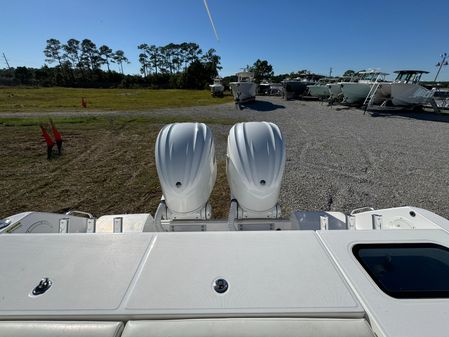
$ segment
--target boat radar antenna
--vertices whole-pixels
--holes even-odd
[[[207,0],[203,0],[205,8],[207,12],[208,16],[210,20],[211,25],[214,32],[215,36],[217,40],[218,41],[219,41],[219,37],[213,20],[210,10],[208,5]]]
[[[439,67],[436,75],[434,81],[435,83],[437,80],[437,78],[443,66],[449,65],[447,60],[448,54],[446,53],[444,53],[440,55],[442,60],[436,64],[436,67]]]

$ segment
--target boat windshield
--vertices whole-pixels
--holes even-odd
[[[369,72],[371,73],[366,73],[361,76],[360,80],[367,81],[376,81],[374,80],[378,79],[379,75],[381,75],[381,73],[375,72]]]
[[[409,72],[399,72],[395,80],[396,82],[411,83],[416,83],[420,81],[422,74],[423,73]]]

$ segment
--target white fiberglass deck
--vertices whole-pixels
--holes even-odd
[[[0,264],[4,267],[0,276],[0,293],[4,294],[0,306],[0,319],[16,318],[27,319],[71,319],[85,317],[96,320],[107,319],[127,320],[131,317],[147,318],[257,316],[278,316],[352,318],[363,318],[364,311],[313,231],[283,232],[176,233],[156,234],[80,234],[60,235],[56,234],[14,235],[0,236]],[[44,276],[52,279],[53,285],[44,295],[30,296],[31,291]],[[229,284],[229,290],[224,294],[215,293],[212,285],[216,278],[225,278]]]

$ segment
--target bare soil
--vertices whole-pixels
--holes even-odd
[[[45,143],[37,125],[0,126],[0,157],[4,159],[0,171],[0,218],[17,213],[30,210],[37,211],[62,212],[75,209],[90,212],[96,215],[116,213],[130,213],[149,212],[153,214],[162,195],[156,171],[154,156],[154,146],[156,137],[162,125],[143,120],[136,122],[126,119],[114,119],[110,118],[87,123],[65,123],[58,125],[64,139],[62,156],[58,156],[55,149],[52,160],[47,160]],[[226,181],[224,156],[218,161],[219,173],[211,201],[217,217],[224,217],[230,194]],[[224,128],[219,125],[211,124],[217,139],[225,139],[224,135],[220,135]]]

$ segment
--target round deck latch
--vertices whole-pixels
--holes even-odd
[[[37,286],[33,289],[32,294],[36,296],[45,293],[52,285],[52,281],[48,278],[46,277],[42,279],[41,280]]]
[[[218,278],[220,279],[216,279],[213,284],[213,287],[216,292],[221,294],[226,292],[228,290],[229,286],[228,282],[224,279],[222,278]]]

